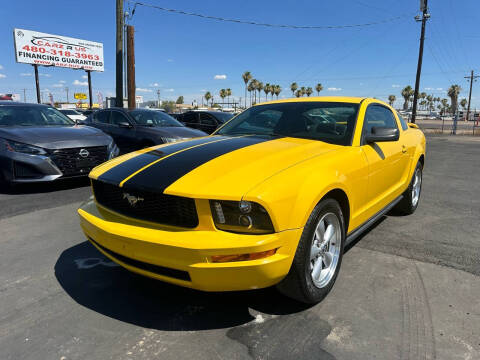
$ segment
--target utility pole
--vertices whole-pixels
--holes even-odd
[[[467,112],[466,121],[470,120],[469,119],[470,108],[471,104],[472,86],[474,81],[476,81],[476,79],[480,77],[480,76],[474,76],[474,72],[475,71],[471,70],[471,75],[466,77],[465,77],[470,83],[469,95]]]
[[[89,109],[92,109],[93,104],[92,97],[92,91],[91,76],[91,72],[90,70],[86,70],[87,74],[88,82],[89,100]]]
[[[130,25],[127,25],[127,82],[128,104],[128,109],[136,109],[135,84],[135,65],[134,42],[134,27]]]
[[[425,29],[426,21],[430,18],[430,14],[428,13],[428,9],[427,4],[428,0],[420,0],[420,11],[422,11],[422,16],[417,15],[415,18],[416,21],[422,21],[419,53],[417,67],[415,87],[413,103],[412,112],[412,117],[411,122],[415,124],[417,105],[420,82],[422,64],[425,33]]]
[[[69,102],[69,88],[67,87],[65,87],[67,102],[68,104]]]
[[[35,76],[36,90],[37,99],[37,103],[41,104],[43,102],[41,98],[40,90],[39,77],[38,70],[38,66],[37,64],[33,64]]]
[[[23,91],[24,95],[24,102],[26,103],[27,102],[26,99],[26,90],[24,87]]]
[[[119,107],[123,107],[123,27],[124,18],[123,5],[123,0],[116,0],[116,102],[115,106]]]
[[[157,104],[157,108],[160,108],[161,106],[160,97],[160,93],[161,95],[160,89],[156,89],[158,90],[156,91],[158,100],[156,101],[158,101]]]

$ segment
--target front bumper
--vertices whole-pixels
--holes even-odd
[[[14,152],[5,152],[0,155],[0,171],[2,171],[3,178],[9,182],[22,183],[39,182],[52,181],[62,176],[62,173],[52,160],[49,157],[41,155],[32,155]]]
[[[159,280],[205,291],[224,291],[243,290],[269,287],[281,281],[289,271],[302,229],[294,229],[266,235],[249,235],[237,234],[216,230],[212,221],[206,217],[200,217],[200,225],[195,229],[175,229],[127,218],[107,210],[90,200],[81,206],[78,211],[83,231],[94,246],[107,257],[131,271]],[[212,255],[226,255],[262,252],[277,248],[275,255],[256,260],[216,263],[211,262]],[[196,200],[197,209],[208,206],[208,200]]]

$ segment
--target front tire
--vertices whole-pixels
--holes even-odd
[[[329,293],[333,286],[340,269],[343,254],[345,238],[345,224],[342,211],[337,201],[333,199],[324,199],[317,204],[309,218],[301,236],[291,268],[288,274],[277,286],[278,290],[285,295],[303,303],[314,304],[320,302]]]
[[[422,184],[423,178],[423,167],[421,162],[419,161],[415,169],[413,176],[409,185],[407,189],[403,194],[403,198],[402,199],[395,208],[396,210],[405,215],[409,215],[414,213],[418,206],[420,198]]]

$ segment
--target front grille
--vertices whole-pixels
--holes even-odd
[[[31,179],[40,178],[44,175],[43,174],[33,167],[33,166],[19,162],[14,162],[14,172],[15,178],[20,178]]]
[[[124,256],[104,247],[89,237],[89,240],[96,245],[105,252],[114,258],[126,264],[134,267],[140,269],[151,272],[156,274],[178,279],[186,281],[191,281],[189,273],[185,271],[174,269],[152,264],[144,262]]]
[[[72,148],[61,149],[52,151],[51,159],[60,170],[64,176],[72,176],[88,174],[92,168],[104,162],[108,159],[107,146],[98,146],[96,147]],[[83,157],[80,152],[84,153]]]
[[[129,190],[123,189],[115,185],[108,184],[94,179],[92,182],[95,198],[98,203],[106,208],[132,218],[149,221],[161,224],[189,228],[195,228],[198,224],[198,218],[194,199],[151,192],[134,190]],[[128,200],[129,196],[139,198],[135,204],[131,204]]]

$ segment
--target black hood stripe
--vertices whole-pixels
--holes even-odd
[[[98,180],[112,184],[118,185],[126,178],[137,171],[150,164],[166,156],[190,147],[208,143],[219,139],[219,137],[206,137],[204,138],[200,138],[173,144],[149,151],[138,155],[123,162],[108,170],[99,176]]]
[[[163,193],[166,188],[182,177],[201,165],[215,158],[233,151],[253,145],[271,140],[271,137],[249,137],[236,137],[230,138],[225,141],[220,141],[207,144],[203,146],[187,150],[158,162],[131,178],[122,185],[126,189],[138,189]]]

